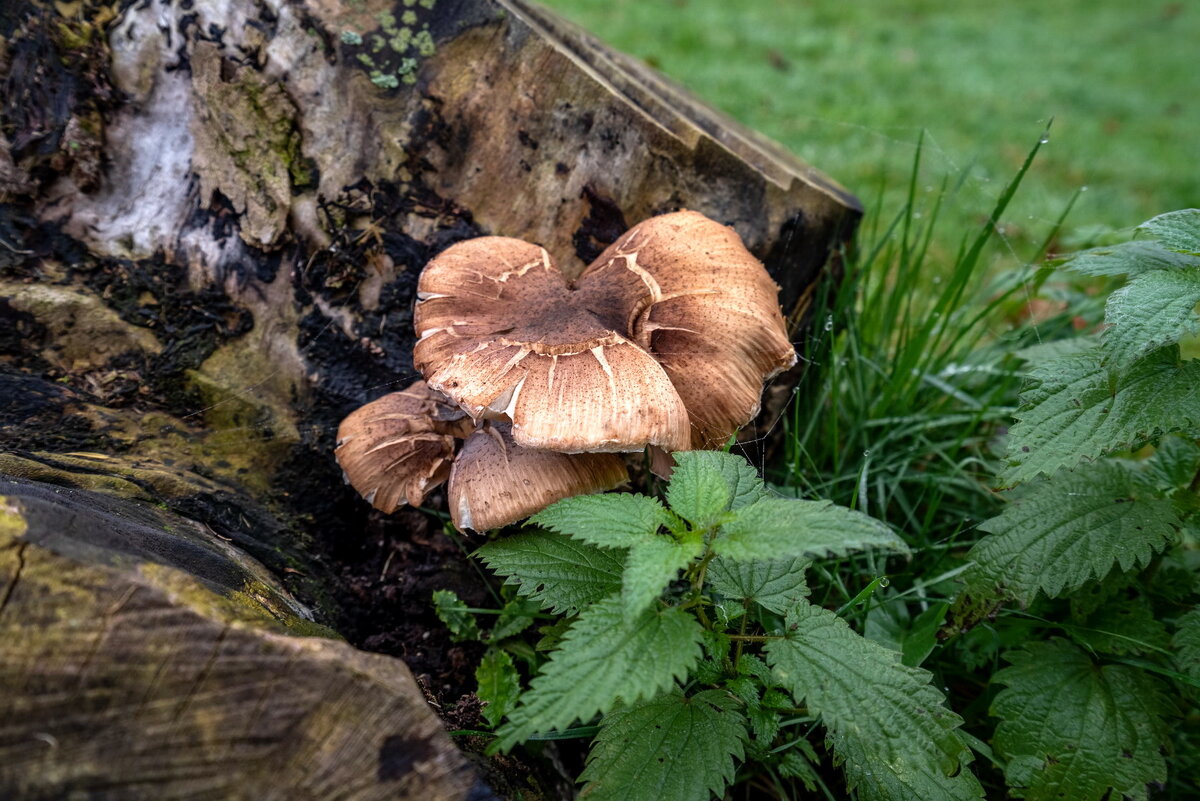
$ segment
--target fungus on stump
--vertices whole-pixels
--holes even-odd
[[[428,380],[380,399],[351,414],[339,429],[338,459],[349,482],[376,508],[393,512],[400,496],[393,488],[416,477],[418,502],[425,488],[439,483],[452,438],[425,432],[449,416],[447,398],[473,421],[504,421],[486,430],[499,446],[490,482],[495,499],[470,498],[451,487],[451,513],[457,527],[484,530],[516,521],[565,496],[608,489],[621,480],[614,466],[607,471],[584,456],[651,449],[658,453],[719,446],[758,413],[763,382],[797,363],[777,301],[778,287],[732,230],[691,211],[662,215],[636,225],[596,259],[578,278],[568,281],[545,248],[505,237],[482,237],[452,246],[428,264],[419,278],[414,363]],[[577,481],[553,480],[546,470],[533,503],[526,476],[510,474],[537,463],[539,457],[561,463]],[[470,453],[484,446],[465,450],[455,468],[465,475]],[[430,400],[422,408],[413,404],[414,392]],[[509,461],[507,439],[519,458]]]
[[[198,784],[265,788],[260,797],[294,797],[314,774],[347,797],[460,797],[470,781],[421,785],[425,763],[453,764],[454,746],[421,723],[419,738],[397,738],[379,718],[349,721],[330,713],[317,693],[288,696],[303,724],[381,744],[375,774],[302,736],[257,731],[259,750],[231,762],[240,728],[215,724],[270,702],[249,683],[230,694],[205,692],[206,682],[165,683],[154,678],[159,663],[175,675],[219,677],[234,668],[271,674],[280,654],[308,653],[313,644],[239,618],[208,648],[186,648],[197,604],[212,612],[225,608],[221,586],[198,581],[186,600],[169,592],[148,596],[143,574],[174,554],[173,570],[200,577],[207,569],[181,532],[200,530],[210,546],[250,552],[325,623],[400,653],[396,632],[364,629],[368,621],[435,621],[425,602],[387,571],[387,557],[417,535],[402,522],[369,518],[331,456],[339,421],[364,403],[414,380],[412,314],[419,268],[458,241],[498,234],[541,244],[572,281],[635,222],[687,207],[734,229],[777,284],[792,335],[823,270],[860,216],[855,199],[809,167],[708,109],[648,69],[522,0],[265,0],[253,4],[12,0],[0,12],[0,445],[8,454],[0,472],[104,491],[179,516],[136,561],[93,546],[106,530],[100,523],[73,530],[84,546],[68,550],[52,530],[33,550],[27,528],[2,531],[0,594],[5,623],[36,633],[38,620],[90,620],[96,625],[72,632],[84,668],[58,675],[53,660],[0,659],[0,697],[9,705],[0,742],[0,795],[159,797],[189,794]],[[171,740],[154,721],[122,714],[127,702],[159,694],[185,713],[203,699],[205,724]],[[97,592],[35,592],[21,564],[43,551],[54,571],[92,570]],[[139,782],[135,762],[148,752],[170,755],[188,768]],[[339,684],[334,659],[304,662],[312,686]],[[90,716],[57,717],[48,703],[61,697]],[[413,683],[396,680],[390,687],[420,705]],[[53,723],[58,749],[36,737]],[[97,659],[129,669],[96,672]],[[400,677],[402,663],[381,656]]]

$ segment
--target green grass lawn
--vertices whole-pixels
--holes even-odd
[[[1129,0],[1015,0],[1003,4],[979,3],[804,0],[545,0],[551,6],[620,49],[646,60],[734,117],[777,140],[890,216],[900,207],[919,130],[927,130],[923,179],[932,197],[943,178],[962,183],[946,213],[949,234],[979,220],[1052,117],[1051,139],[1004,220],[1021,257],[1079,187],[1087,186],[1068,223],[1064,246],[1086,244],[1104,228],[1127,228],[1157,213],[1200,203],[1200,110],[1195,52],[1200,39],[1200,6],[1177,2],[1133,2]]]

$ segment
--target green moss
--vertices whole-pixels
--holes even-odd
[[[401,21],[406,25],[414,25],[417,21],[417,16],[415,12],[411,10],[406,10],[401,17]]]
[[[353,46],[357,46],[361,45],[363,41],[361,35],[356,32],[347,30],[341,33],[341,41],[345,44]]]
[[[6,547],[16,540],[22,538],[28,527],[27,522],[23,516],[18,503],[4,496],[0,496],[0,546]]]

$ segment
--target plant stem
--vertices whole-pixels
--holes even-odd
[[[740,624],[739,633],[738,637],[745,637],[746,633],[749,603],[749,599],[743,599],[743,613]],[[742,654],[744,641],[743,639],[738,639],[736,643],[735,652],[733,663],[734,670],[736,671]]]
[[[728,637],[732,640],[740,642],[767,642],[775,640],[786,639],[780,635],[773,636],[771,635],[759,635],[729,634]]]

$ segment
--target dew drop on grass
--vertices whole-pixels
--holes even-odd
[[[824,324],[824,330],[827,332],[833,330],[833,318],[832,314],[828,314]]]
[[[1049,142],[1050,138],[1048,134],[1043,134],[1039,140],[1040,144],[1046,144]]]
[[[880,577],[878,586],[881,588],[887,588],[890,584],[890,580],[886,577]]]

